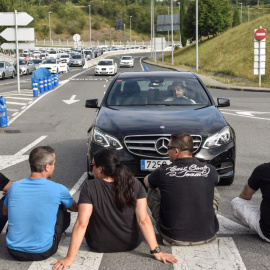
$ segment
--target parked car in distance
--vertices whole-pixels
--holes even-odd
[[[95,68],[95,75],[115,75],[117,72],[117,63],[115,63],[114,59],[104,59],[99,61]]]
[[[41,59],[46,59],[48,57],[48,53],[41,53],[40,56]]]
[[[120,67],[125,67],[125,66],[129,67],[133,67],[134,65],[134,60],[132,56],[122,56],[120,60]]]
[[[85,107],[97,109],[96,117],[88,131],[88,141],[87,161],[89,178],[92,178],[91,167],[91,162],[95,151],[101,148],[108,148],[116,151],[121,162],[130,168],[136,178],[141,180],[153,170],[163,164],[169,164],[168,145],[171,134],[178,132],[188,133],[192,136],[194,144],[193,155],[201,161],[212,164],[216,169],[220,177],[220,184],[230,184],[234,181],[236,152],[235,143],[235,133],[232,127],[228,124],[218,108],[230,106],[230,101],[226,98],[217,98],[217,105],[207,88],[196,74],[188,72],[159,71],[161,72],[129,72],[121,73],[115,76],[109,86],[100,104],[97,99],[86,100]],[[174,86],[176,82],[181,85],[181,98],[178,89]]]
[[[31,61],[33,61],[35,69],[37,69],[41,66],[39,65],[42,65],[45,60],[39,59],[34,59]]]
[[[7,78],[8,77],[14,78],[16,73],[14,66],[8,62],[4,61],[0,61],[0,78],[3,79]]]
[[[35,66],[32,60],[19,60],[19,65],[21,72],[22,75],[26,74],[26,75],[30,74],[35,70]]]
[[[52,73],[58,73],[63,72],[67,73],[68,69],[68,68],[66,63],[62,63],[60,60],[56,59],[46,59],[39,67],[46,68]]]
[[[70,66],[82,66],[82,68],[85,64],[85,60],[84,57],[80,54],[76,54],[74,55],[70,58],[69,65]]]
[[[59,59],[61,59],[59,60],[63,63],[67,63],[68,65],[70,61],[70,57],[69,54],[61,54]]]
[[[48,52],[48,58],[58,59],[56,58],[58,58],[58,54],[57,51],[53,50],[52,50]]]

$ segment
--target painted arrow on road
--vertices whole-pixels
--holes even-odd
[[[26,152],[43,140],[48,136],[42,136],[36,140],[32,143],[27,146],[15,154],[13,155],[4,155],[0,156],[0,170],[2,170],[9,167],[17,164],[24,161],[28,160],[29,156],[30,155],[24,155],[25,151]]]
[[[76,95],[72,95],[73,96],[69,99],[71,100],[64,100],[62,101],[69,105],[79,101],[81,100],[75,100]]]

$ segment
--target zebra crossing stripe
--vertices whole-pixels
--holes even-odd
[[[11,102],[7,101],[6,100],[6,104],[17,105],[27,105],[27,103]]]

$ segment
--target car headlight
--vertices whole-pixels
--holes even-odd
[[[120,142],[114,137],[110,135],[95,127],[92,131],[90,135],[91,137],[91,141],[95,143],[104,147],[109,147],[119,150],[123,148]]]
[[[113,67],[110,67],[109,70],[113,70]]]
[[[203,148],[208,149],[218,147],[222,145],[224,145],[232,141],[232,136],[230,130],[228,126],[227,126],[220,130],[219,132],[212,135],[208,138],[206,140],[203,146]]]

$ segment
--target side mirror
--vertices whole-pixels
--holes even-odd
[[[217,98],[217,107],[226,107],[230,106],[230,100],[226,98]]]
[[[89,99],[91,100],[86,100],[85,107],[88,108],[99,108],[98,103],[98,99]]]

